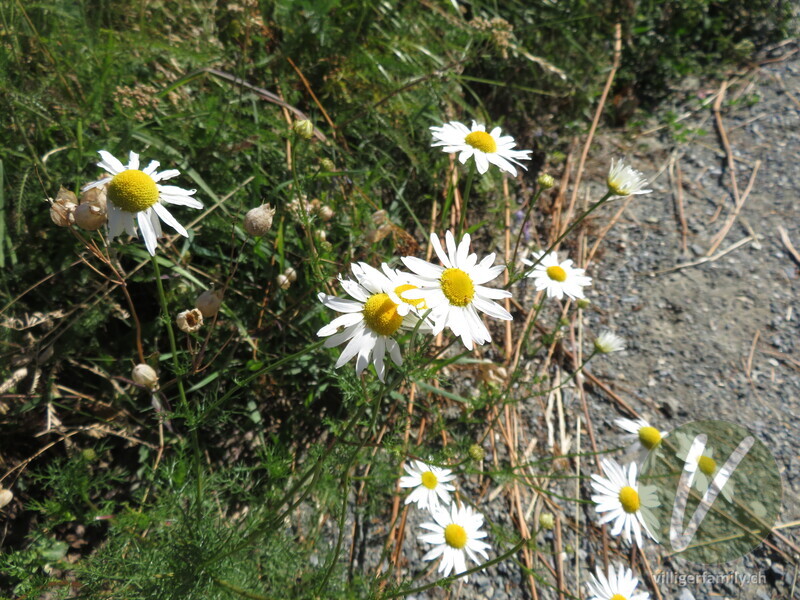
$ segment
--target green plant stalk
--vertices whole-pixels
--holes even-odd
[[[176,338],[172,326],[172,320],[170,316],[158,261],[154,255],[152,259],[160,304],[167,331],[179,395],[182,410],[188,415],[190,409],[183,383],[183,378],[178,359]],[[196,492],[196,507],[199,515],[202,510],[203,486],[202,481],[202,459],[196,427],[190,427],[189,432],[195,460]]]
[[[443,578],[431,583],[415,588],[405,590],[386,595],[381,598],[385,599],[394,598],[414,594],[425,591],[434,587],[447,584],[460,578],[476,573],[501,562],[517,553],[529,540],[523,539],[508,551],[501,555],[487,562],[472,568],[459,574]]]
[[[468,204],[476,169],[475,162],[474,160],[470,162],[470,167],[468,173],[463,195],[462,194],[461,215],[457,233],[459,238],[463,235],[466,223],[466,217],[468,208]]]
[[[608,199],[614,194],[609,190],[600,200],[581,214],[541,255],[533,263],[528,270],[523,272],[521,276],[510,279],[509,283],[503,287],[508,288],[514,283],[522,279],[532,272],[539,263],[570,233],[586,218],[599,207],[605,204]]]
[[[508,264],[515,265],[519,247],[524,230],[533,209],[538,202],[540,196],[543,190],[541,186],[539,186],[534,196],[529,203],[527,210],[519,230],[512,255],[511,260]]]
[[[318,595],[322,595],[337,563],[340,552],[343,539],[347,505],[349,493],[350,472],[357,457],[363,448],[369,438],[370,434],[375,428],[380,409],[380,405],[384,394],[383,391],[377,396],[373,410],[373,417],[369,428],[364,434],[357,447],[351,455],[344,470],[343,494],[341,512],[338,523],[338,532],[336,545],[326,572],[320,585],[317,591]],[[368,394],[363,374],[361,378],[362,389],[366,406],[368,403]]]

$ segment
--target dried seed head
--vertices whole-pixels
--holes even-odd
[[[13,494],[10,490],[0,487],[0,509],[7,505],[11,502],[13,498]]]
[[[104,210],[94,204],[86,203],[82,203],[74,211],[74,222],[81,228],[88,231],[95,231],[101,228],[107,222],[107,216]]]
[[[373,213],[371,217],[372,220],[375,225],[378,226],[385,224],[388,220],[388,215],[387,211],[383,210],[378,210]]]
[[[283,274],[279,274],[277,277],[277,282],[280,288],[285,290],[289,288],[292,282],[287,276]]]
[[[133,368],[131,377],[134,382],[151,390],[158,388],[158,376],[154,369],[145,363],[140,363]]]
[[[203,317],[208,318],[212,317],[217,314],[223,300],[223,292],[220,290],[215,290],[206,290],[198,296],[195,302],[195,306],[202,313]]]
[[[312,138],[314,131],[314,127],[311,121],[306,119],[294,121],[293,127],[293,131],[299,136],[307,140]]]
[[[289,283],[294,283],[297,279],[297,274],[296,270],[292,267],[288,266],[284,271],[283,275],[291,282]]]
[[[80,204],[89,204],[98,207],[104,212],[106,212],[107,198],[107,186],[104,185],[87,190],[80,195]]]
[[[271,228],[275,211],[269,204],[265,204],[259,207],[251,209],[246,215],[244,221],[244,227],[248,234],[255,236],[264,236]]]
[[[198,331],[203,324],[203,315],[199,309],[195,308],[194,309],[182,311],[177,315],[176,322],[179,329],[184,332],[191,333]]]
[[[77,207],[77,198],[75,194],[62,186],[59,191],[55,199],[49,199],[50,203],[50,216],[52,221],[59,227],[67,227],[74,223],[74,212]]]
[[[326,222],[331,220],[335,214],[332,208],[326,205],[322,205],[318,210],[318,214],[321,220]]]

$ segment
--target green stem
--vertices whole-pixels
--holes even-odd
[[[595,204],[582,213],[542,254],[535,260],[528,270],[524,272],[521,276],[510,279],[509,283],[503,287],[507,288],[517,281],[525,277],[532,272],[535,267],[570,233],[587,217],[598,208],[604,204],[613,194],[609,191]]]
[[[511,260],[508,264],[515,265],[519,247],[524,231],[525,227],[528,222],[532,210],[537,203],[540,196],[543,190],[540,186],[529,203],[526,213],[519,230]]]
[[[237,586],[222,579],[214,577],[213,580],[216,584],[242,597],[254,600],[273,600],[272,598],[247,591]]]
[[[505,553],[487,562],[459,574],[443,578],[431,583],[415,588],[404,590],[383,596],[383,599],[386,599],[415,594],[425,591],[434,587],[448,584],[460,578],[479,572],[500,562],[516,554],[529,540],[523,539]]]
[[[465,229],[468,204],[476,168],[474,160],[470,162],[470,166],[465,186],[464,192],[462,196],[461,214],[460,221],[457,233],[459,239],[463,234]]]
[[[380,405],[383,395],[382,391],[376,399],[375,405],[373,409],[373,417],[369,428],[362,437],[357,447],[350,457],[344,471],[343,492],[341,511],[338,523],[338,532],[336,545],[325,574],[317,592],[321,596],[326,587],[336,565],[341,549],[343,539],[345,520],[347,512],[347,503],[349,495],[350,472],[357,457],[369,438],[376,424],[380,409]],[[365,401],[365,405],[368,404],[368,394],[363,375],[361,381]]]
[[[183,373],[178,358],[177,345],[163,285],[157,256],[152,256],[152,260],[163,319],[166,326],[172,358],[172,362],[177,384],[181,408],[184,414],[184,418],[188,420],[190,409],[183,383]],[[202,457],[196,428],[193,425],[189,427],[190,437],[193,449],[195,461],[196,491],[196,500],[198,515],[202,512],[203,487],[202,482]]]

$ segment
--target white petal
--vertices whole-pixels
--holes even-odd
[[[156,202],[152,207],[160,218],[163,221],[181,235],[188,238],[188,233],[186,230],[171,214],[160,202]]]
[[[151,256],[154,256],[157,244],[156,234],[152,227],[150,220],[149,210],[145,211],[142,211],[137,214],[138,225],[146,247]]]

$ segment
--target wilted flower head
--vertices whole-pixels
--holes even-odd
[[[652,192],[650,189],[642,189],[647,183],[642,173],[629,166],[625,166],[623,159],[615,164],[614,159],[612,159],[607,181],[609,191],[614,195],[624,197],[624,196],[644,194]]]
[[[198,331],[203,324],[203,315],[199,309],[195,308],[194,309],[182,311],[177,315],[176,322],[179,329],[184,332],[191,333]]]
[[[53,223],[60,227],[67,227],[74,223],[74,212],[77,207],[77,198],[73,191],[68,190],[62,186],[59,191],[55,199],[48,199],[50,202],[50,216]]]

